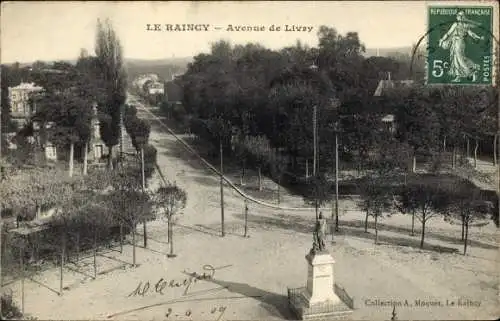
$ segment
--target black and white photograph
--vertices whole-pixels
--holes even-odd
[[[199,321],[246,320],[494,320],[500,318],[500,241],[499,234],[500,156],[499,3],[495,1],[5,1],[1,3],[0,38],[1,109],[0,114],[1,320],[144,320]]]

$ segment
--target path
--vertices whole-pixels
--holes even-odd
[[[110,270],[93,281],[77,273],[67,273],[64,285],[72,288],[60,297],[32,281],[26,281],[26,311],[42,319],[140,319],[165,319],[168,308],[172,309],[171,318],[182,320],[255,319],[278,320],[289,316],[286,304],[286,288],[302,286],[306,281],[307,267],[304,256],[311,246],[314,215],[312,211],[285,211],[264,207],[254,203],[249,205],[249,238],[243,238],[242,208],[243,204],[241,197],[229,188],[225,188],[226,220],[227,237],[220,237],[219,178],[213,174],[158,125],[159,120],[145,111],[139,110],[138,116],[152,121],[152,130],[150,140],[158,150],[158,162],[166,178],[176,182],[188,192],[188,204],[175,225],[174,244],[178,257],[170,259],[164,255],[167,251],[165,223],[160,220],[148,224],[148,249],[137,248],[137,259],[140,266],[135,269],[121,267],[124,262],[131,262],[131,246],[125,246],[123,255],[116,252],[99,255],[98,260],[98,271]],[[373,245],[372,234],[365,234],[355,223],[363,218],[362,213],[352,209],[341,217],[344,235],[336,235],[337,243],[330,248],[336,262],[336,279],[355,299],[354,319],[374,320],[389,319],[393,307],[374,306],[369,300],[428,300],[437,299],[443,302],[463,297],[481,301],[481,308],[438,308],[426,307],[398,308],[398,319],[490,319],[497,316],[498,281],[497,277],[498,253],[496,231],[489,226],[471,230],[472,243],[469,256],[421,251],[410,246],[395,245],[400,239],[408,242],[415,239],[407,236],[408,216],[398,215],[382,220],[380,235],[386,243],[378,246]],[[128,297],[140,282],[150,281],[152,289],[160,278],[182,280],[186,277],[183,270],[201,272],[204,264],[225,268],[218,270],[213,281],[201,281],[192,289],[196,297],[182,297],[183,289],[169,288],[162,294],[153,292],[143,296]],[[434,245],[458,247],[445,238],[453,239],[460,234],[459,227],[437,220],[429,226],[427,242]],[[55,268],[36,277],[40,282],[57,287],[59,269]],[[226,307],[223,315],[211,313],[213,307]],[[19,283],[10,286],[19,301]],[[183,298],[198,301],[174,302],[170,300]],[[284,206],[290,206],[291,196],[282,202]],[[189,307],[193,310],[189,318],[184,314]],[[488,246],[482,239],[488,239],[493,244]],[[155,177],[152,185],[159,183]]]

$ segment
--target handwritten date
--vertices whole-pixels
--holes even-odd
[[[167,311],[167,313],[165,315],[166,318],[173,316],[175,317],[184,316],[188,317],[192,316],[193,313],[191,309],[188,309],[183,312],[184,313],[179,314],[175,314],[175,313],[172,308],[168,308]],[[226,311],[227,307],[225,306],[215,306],[210,310],[210,314],[220,313],[220,317]]]

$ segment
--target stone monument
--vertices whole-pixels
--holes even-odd
[[[353,301],[347,294],[344,289],[336,285],[334,275],[334,265],[335,261],[326,248],[326,221],[320,212],[313,234],[313,245],[310,251],[305,257],[308,264],[308,274],[305,288],[288,289],[288,297],[291,310],[295,313],[298,318],[302,320],[321,319],[329,318],[333,320],[346,319],[351,315],[353,307]]]

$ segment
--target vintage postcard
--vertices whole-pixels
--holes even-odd
[[[1,319],[41,320],[452,320],[497,319],[499,315],[499,195],[500,191],[499,2],[485,1],[84,1],[4,1],[1,6],[0,210],[1,214]]]

